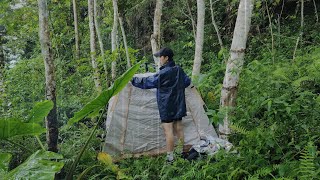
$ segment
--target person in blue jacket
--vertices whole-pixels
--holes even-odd
[[[190,78],[188,77],[180,66],[177,66],[173,60],[174,52],[169,48],[165,47],[153,55],[156,57],[160,57],[160,65],[161,63],[160,71],[154,75],[147,77],[140,78],[135,76],[131,81],[133,86],[140,88],[145,89],[157,88],[157,95],[156,93],[158,107],[161,121],[164,131],[166,139],[167,159],[168,162],[172,162],[174,159],[173,155],[174,145],[174,134],[176,134],[179,140],[184,144],[184,135],[182,122],[182,117],[186,116],[185,88],[189,86],[191,82]]]

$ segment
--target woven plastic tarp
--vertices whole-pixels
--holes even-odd
[[[158,108],[156,100],[156,89],[151,89],[145,90],[134,87],[129,83],[119,94],[111,99],[109,103],[107,120],[106,121],[106,129],[107,133],[103,150],[104,151],[112,155],[131,154],[137,154],[141,153],[150,154],[159,154],[165,152],[165,136],[161,125]],[[203,108],[204,104],[199,94],[195,88],[186,88],[186,94],[187,116],[182,119],[183,127],[184,125],[185,144],[198,144],[200,141],[200,136],[210,135],[214,137],[218,137],[206,114]],[[143,77],[153,75],[150,73],[145,74],[139,74],[134,76]]]

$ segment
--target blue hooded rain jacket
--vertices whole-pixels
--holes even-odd
[[[162,121],[166,120],[170,120],[182,118],[182,117],[186,116],[185,88],[189,86],[191,82],[190,78],[186,75],[182,68],[178,66],[176,66],[174,61],[170,61],[162,66],[159,72],[152,76],[142,78],[134,77],[132,80],[132,85],[139,88],[146,89],[157,88],[157,100],[160,117]]]

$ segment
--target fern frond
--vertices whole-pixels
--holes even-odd
[[[250,174],[249,173],[249,172],[238,167],[239,168],[237,168],[230,173],[230,175],[228,175],[228,180],[238,179],[240,177],[244,175]]]
[[[313,153],[316,152],[316,148],[314,146],[312,142],[309,142],[307,146],[306,146],[301,154],[300,158],[299,175],[301,179],[311,179],[315,176],[316,172],[316,170],[314,162],[315,157],[317,153]]]
[[[272,170],[270,167],[265,167],[261,168],[256,171],[255,172],[254,176],[263,177],[264,177],[271,174]]]
[[[261,177],[266,177],[267,175],[271,175],[272,177],[274,176],[270,173],[274,170],[272,168],[268,167],[263,167],[259,169],[254,172],[254,174],[249,177],[248,180],[258,180],[260,176]]]
[[[244,134],[245,135],[249,133],[249,131],[245,129],[245,128],[238,124],[231,123],[230,125],[230,129],[237,133]]]
[[[298,165],[298,161],[292,161],[288,162],[285,162],[281,164],[274,164],[272,168],[274,172],[275,171],[278,171],[279,176],[283,177],[285,176],[286,178],[293,179],[297,176],[296,170],[295,170]]]
[[[251,176],[247,179],[250,180],[259,180],[259,178],[255,176]]]

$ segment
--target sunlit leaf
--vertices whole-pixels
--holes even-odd
[[[112,157],[108,154],[103,152],[99,152],[101,153],[98,153],[97,159],[109,168],[115,173],[117,174],[117,179],[131,179],[123,173],[112,161]]]
[[[114,163],[113,165],[112,158],[109,154],[102,152],[101,151],[98,155],[97,159],[111,169],[114,173],[118,173],[119,169],[118,168]]]
[[[112,157],[108,154],[103,152],[99,152],[97,158],[99,161],[107,165],[112,165],[113,164],[112,159]]]
[[[41,123],[45,117],[49,114],[50,110],[52,109],[54,105],[52,101],[48,100],[45,101],[36,103],[36,104],[32,110],[31,111],[28,118],[28,122],[37,123]]]
[[[34,123],[25,123],[19,120],[15,119],[0,119],[0,139],[6,139],[14,136],[23,135],[39,135],[47,131],[46,130],[46,129],[42,127],[41,126],[41,125]]]

